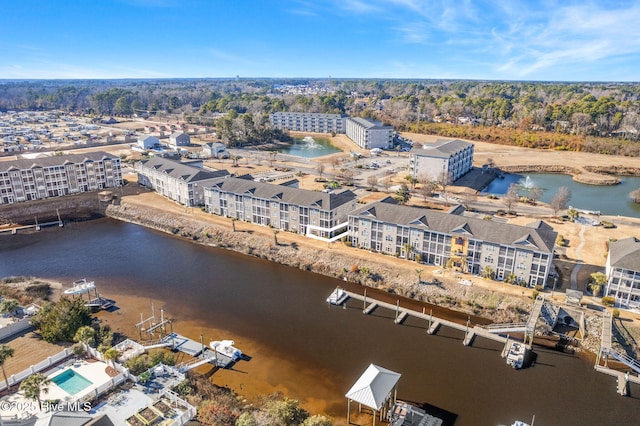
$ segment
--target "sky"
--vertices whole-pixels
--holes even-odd
[[[569,81],[640,81],[640,1],[462,0],[4,0],[0,21],[0,79],[207,78],[296,78],[365,78]]]

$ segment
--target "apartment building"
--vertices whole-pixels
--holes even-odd
[[[439,180],[441,176],[446,175],[450,176],[453,181],[457,180],[473,168],[474,144],[455,139],[457,140],[438,140],[433,144],[424,144],[422,148],[418,147],[412,148],[409,152],[410,163],[409,164],[411,175],[416,178],[423,176],[430,180],[435,181]]]
[[[606,273],[608,280],[606,295],[615,298],[616,305],[625,308],[640,308],[640,241],[636,236],[615,241],[609,242],[609,251],[606,264]]]
[[[398,205],[392,198],[388,197],[378,202],[366,205],[349,214],[349,238],[353,246],[378,252],[412,259],[419,255],[422,262],[476,275],[484,273],[488,269],[494,273],[497,280],[511,279],[530,286],[545,285],[552,268],[553,251],[557,235],[548,224],[538,221],[526,227],[435,211],[423,208]]]
[[[7,162],[0,162],[0,204],[6,204],[62,196],[107,188],[119,187],[123,185],[120,158],[104,152],[95,152],[91,153],[46,157],[35,159],[23,159]]]
[[[347,221],[348,214],[355,208],[356,195],[348,190],[338,193],[329,193],[299,189],[286,186],[253,181],[249,178],[232,178],[220,179],[213,185],[205,189],[205,205],[208,212],[214,214],[285,230],[320,239],[334,240],[346,235]]]
[[[383,126],[379,123],[363,118],[358,117],[347,119],[345,124],[346,136],[348,137],[359,146],[364,149],[372,149],[376,148],[385,149],[389,149],[393,147],[393,127],[389,126]]]
[[[135,164],[135,170],[138,175],[138,183],[153,190],[162,195],[176,202],[186,206],[204,206],[204,191],[205,187],[212,185],[216,180],[229,174],[227,170],[210,171],[176,160],[158,157],[154,157],[144,161],[140,161]]]
[[[334,132],[340,134],[345,133],[345,125],[346,115],[340,114],[310,113],[298,112],[278,112],[271,113],[269,117],[271,126],[275,128],[286,130],[302,132],[329,133]]]

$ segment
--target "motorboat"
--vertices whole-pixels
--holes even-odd
[[[87,281],[86,279],[82,279],[74,282],[72,287],[68,289],[64,290],[64,294],[69,295],[77,295],[86,293],[91,291],[95,289],[95,281]]]
[[[327,299],[327,303],[334,305],[340,305],[346,301],[349,297],[348,293],[344,290],[340,288],[336,288],[330,295]]]
[[[517,342],[513,342],[510,348],[506,358],[506,363],[511,366],[515,369],[519,369],[523,367],[524,363],[524,360],[526,352],[526,348],[524,344]]]
[[[242,352],[238,349],[233,346],[236,343],[232,340],[223,340],[221,341],[214,341],[210,342],[210,348],[219,353],[225,355],[229,357],[234,361],[236,361],[242,357]]]

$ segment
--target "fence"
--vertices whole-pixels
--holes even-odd
[[[46,369],[63,360],[69,357],[73,354],[72,350],[68,348],[52,356],[48,357],[44,360],[34,365],[29,368],[9,377],[7,381],[12,386],[22,381],[28,377],[36,373]],[[0,391],[1,391],[7,388],[7,383],[4,381],[0,381]]]
[[[179,418],[175,420],[172,424],[172,426],[184,425],[193,418],[196,414],[196,409],[190,404],[184,400],[179,397],[176,393],[166,388],[164,388],[160,391],[160,395],[165,397],[177,406],[180,406],[186,410],[181,414]]]
[[[1,341],[13,335],[28,329],[31,327],[30,318],[25,317],[15,322],[9,324],[1,328],[0,329],[0,341]]]

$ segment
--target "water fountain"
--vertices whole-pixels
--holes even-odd
[[[525,189],[530,189],[534,187],[533,182],[529,175],[527,175],[525,179],[520,181],[519,184]]]
[[[311,136],[306,136],[303,138],[303,142],[306,144],[305,149],[314,149],[319,148],[318,144],[316,142]]]

